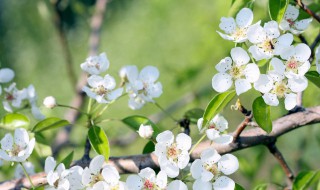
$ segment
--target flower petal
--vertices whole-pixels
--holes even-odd
[[[230,34],[234,33],[234,32],[236,29],[236,23],[234,19],[235,18],[228,17],[230,18],[223,17],[220,19],[220,23],[219,25],[220,29],[224,31],[225,33]]]
[[[279,101],[276,95],[271,93],[266,93],[262,96],[266,104],[273,106],[277,106],[279,103]]]
[[[113,166],[107,165],[103,168],[103,169],[101,173],[105,181],[109,184],[114,185],[118,184],[120,177],[120,176],[118,172]]]
[[[88,84],[92,87],[99,87],[97,86],[101,85],[101,83],[103,80],[103,78],[101,76],[95,75],[90,76],[87,80]]]
[[[295,28],[302,31],[306,29],[312,21],[312,18],[308,18],[310,19],[305,19],[298,21],[297,20],[294,24]]]
[[[156,176],[156,174],[154,170],[149,167],[143,169],[139,172],[139,176],[142,178],[149,179],[155,178]]]
[[[297,96],[296,94],[292,93],[288,94],[286,94],[285,99],[285,106],[286,110],[290,110],[294,108],[297,104],[296,100]]]
[[[247,64],[246,69],[245,67],[244,73],[246,77],[247,80],[252,83],[257,81],[259,79],[260,73],[259,67],[255,64],[253,63],[249,63],[251,64]]]
[[[236,22],[238,26],[238,27],[242,28],[247,27],[252,23],[253,19],[253,11],[252,13],[251,9],[247,8],[244,8],[240,10],[236,17]]]
[[[235,82],[235,86],[237,95],[239,95],[251,89],[252,87],[250,83],[247,79],[237,79]]]
[[[233,173],[238,170],[239,166],[238,158],[231,154],[226,154],[221,157],[221,158],[218,162],[218,166],[219,170],[225,174],[225,175],[229,175]]]
[[[153,66],[148,66],[144,67],[141,71],[139,75],[139,79],[141,79],[143,81],[155,82],[159,77],[159,72],[157,68]]]
[[[21,147],[26,147],[28,145],[29,141],[29,136],[26,130],[22,128],[17,128],[14,133],[14,140],[15,144],[16,144]]]
[[[235,184],[233,180],[225,176],[222,176],[218,178],[213,184],[213,186],[214,190],[234,190],[235,186]]]
[[[203,170],[202,161],[200,159],[196,159],[196,161],[195,159],[191,165],[190,170],[191,174],[194,179],[198,179],[201,178],[201,174]]]
[[[143,182],[141,177],[137,175],[131,175],[127,178],[126,183],[126,184],[129,188],[130,186],[130,189],[135,190],[139,190],[143,189]]]
[[[177,148],[178,148],[182,150],[186,150],[186,151],[190,149],[192,141],[190,137],[190,136],[187,135],[183,133],[181,133],[177,135],[176,140],[177,144]]]
[[[270,91],[273,87],[273,81],[271,77],[265,74],[261,74],[259,78],[254,84],[254,88],[262,93],[266,93]]]
[[[2,138],[1,143],[1,149],[8,151],[12,150],[13,148],[13,138],[11,134],[9,133],[8,133]]]
[[[213,140],[215,143],[225,145],[231,143],[233,140],[233,136],[225,134],[222,134],[222,135],[218,137]]]
[[[109,99],[111,101],[116,99],[122,95],[123,89],[124,88],[119,88],[115,90],[114,90],[107,94],[108,101]]]
[[[167,190],[188,190],[188,188],[186,184],[179,180],[175,180],[173,181],[168,185]]]
[[[278,37],[280,36],[280,32],[278,28],[278,23],[275,21],[270,21],[264,24],[264,30],[269,39],[279,38]]]
[[[165,131],[157,135],[156,140],[159,143],[164,143],[168,145],[171,145],[172,144],[174,140],[174,136],[172,132],[168,130]]]
[[[160,171],[157,175],[156,179],[156,183],[160,188],[164,189],[167,185],[167,175],[164,171]]]
[[[232,48],[230,53],[233,61],[236,65],[240,66],[241,65],[247,64],[250,60],[250,58],[247,52],[243,49],[239,47],[234,47],[236,48]]]
[[[89,165],[89,170],[90,168],[91,173],[96,174],[99,172],[100,172],[100,171],[105,160],[105,157],[101,155],[98,155],[94,157],[91,161]]]
[[[115,79],[111,76],[108,74],[104,76],[103,83],[102,83],[105,88],[109,90],[111,90],[115,88],[116,84]]]
[[[228,122],[224,117],[219,114],[215,116],[212,120],[212,121],[215,125],[216,128],[221,132],[226,131],[224,130],[228,129]]]
[[[273,67],[276,72],[283,74],[286,68],[283,62],[279,59],[274,57],[274,58],[271,59],[270,63]]]
[[[202,179],[199,179],[195,181],[193,185],[193,190],[212,190],[212,186],[211,182],[207,182],[206,180],[206,182],[201,180]]]
[[[251,43],[255,44],[260,43],[266,40],[266,33],[262,27],[260,25],[256,24],[251,26],[248,29],[247,33],[248,39]]]
[[[211,128],[206,130],[206,134],[209,140],[210,139],[212,141],[220,136],[219,133],[219,131],[215,130],[217,129]]]
[[[202,162],[204,163],[211,164],[218,162],[221,157],[219,153],[214,149],[213,148],[210,148],[206,149],[202,152],[200,157]]]
[[[222,33],[218,31],[216,31],[223,39],[232,41],[236,39],[232,36],[225,34]]]
[[[223,59],[214,67],[218,70],[216,71],[218,71],[222,73],[223,73],[231,69],[232,61],[233,60],[229,57],[227,57]]]
[[[212,79],[212,86],[214,90],[221,93],[221,92],[225,92],[226,91],[231,87],[232,83],[233,83],[232,78],[229,74],[225,73],[217,73]]]
[[[308,81],[306,77],[302,76],[300,77],[296,77],[288,79],[288,87],[294,92],[300,92],[304,91],[307,87],[308,85]]]
[[[8,68],[3,68],[1,69],[0,70],[0,83],[5,83],[9,82],[13,79],[15,75],[13,70]]]
[[[299,14],[299,10],[294,6],[290,4],[289,4],[286,11],[284,15],[284,19],[285,19],[289,20],[294,21],[298,18]]]
[[[303,43],[301,43],[297,45],[294,50],[295,50],[295,55],[294,55],[297,60],[301,62],[305,62],[306,61],[310,58],[311,52],[311,51],[310,47]]]
[[[188,151],[183,151],[179,154],[178,158],[178,162],[177,164],[180,169],[181,169],[185,168],[188,164],[190,160],[190,157]]]

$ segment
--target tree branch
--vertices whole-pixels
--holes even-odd
[[[303,0],[295,0],[296,4],[307,13],[315,19],[320,23],[320,16],[315,13],[308,8],[302,1]]]
[[[300,127],[316,123],[320,123],[320,106],[316,106],[318,107],[308,108],[304,112],[299,112],[284,116],[278,119],[273,122],[273,128],[272,132],[268,134],[260,128],[255,128],[243,131],[239,137],[237,142],[226,145],[213,144],[209,141],[207,141],[200,143],[191,155],[191,160],[193,160],[200,157],[201,152],[209,147],[215,148],[220,154],[224,154],[255,146],[260,145],[267,145],[276,141],[277,138],[293,130],[300,128]],[[120,174],[129,173],[138,173],[140,169],[147,167],[155,168],[159,167],[156,156],[153,154],[144,154],[140,155],[136,155],[117,157],[111,157],[109,163],[110,164],[116,167]],[[23,178],[19,180],[11,180],[0,183],[0,189],[11,189],[21,184],[26,187],[31,187],[27,180]],[[45,173],[39,173],[32,176],[32,180],[36,186],[44,183],[47,181],[44,179]],[[88,166],[88,163],[84,163],[80,166]]]

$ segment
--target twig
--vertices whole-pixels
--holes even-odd
[[[320,23],[320,16],[315,13],[308,8],[302,1],[303,0],[295,0],[296,4],[301,8],[307,13],[314,18]]]
[[[310,47],[311,51],[311,55],[309,59],[310,62],[312,62],[315,56],[314,52],[316,47],[320,40],[320,30],[319,33],[313,42]]]
[[[90,141],[88,136],[86,139],[85,145],[84,154],[82,158],[83,159],[89,159],[90,161],[90,154],[91,146]]]
[[[249,123],[252,121],[253,115],[251,112],[249,116],[245,116],[245,118],[238,126],[236,130],[233,134],[233,142],[237,142],[240,135]]]
[[[289,167],[283,156],[275,144],[275,142],[273,142],[271,143],[266,145],[268,148],[270,152],[277,160],[284,171],[287,177],[287,181],[288,189],[291,189],[294,178],[294,175],[292,171]]]

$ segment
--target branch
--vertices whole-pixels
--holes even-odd
[[[199,158],[202,151],[206,149],[211,146],[217,150],[220,154],[224,154],[255,146],[260,145],[266,145],[275,142],[277,138],[293,130],[300,128],[300,127],[316,123],[320,123],[320,106],[316,106],[318,107],[308,108],[304,112],[299,112],[284,116],[278,119],[273,122],[273,128],[272,132],[268,134],[260,128],[255,128],[243,131],[239,137],[237,142],[226,145],[213,144],[212,145],[210,141],[206,141],[198,145],[191,155],[191,160]],[[159,167],[156,156],[153,154],[143,154],[141,155],[136,155],[117,157],[111,157],[109,163],[110,164],[116,167],[120,174],[137,173],[143,168],[148,167],[155,168]],[[0,184],[0,189],[10,189],[15,187],[21,184],[26,187],[31,187],[27,180],[23,178],[22,180],[12,180],[6,181]],[[45,173],[39,173],[32,176],[32,180],[36,186],[44,183],[47,181],[44,179]],[[88,166],[88,163],[84,163],[80,166]]]
[[[307,13],[314,18],[320,23],[320,16],[315,13],[308,8],[302,1],[303,0],[295,0],[296,4]]]

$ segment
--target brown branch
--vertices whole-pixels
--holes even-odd
[[[275,142],[273,142],[265,146],[269,147],[268,148],[270,152],[277,160],[284,171],[287,177],[287,188],[290,189],[292,188],[292,184],[294,179],[294,175],[292,171],[289,167],[282,154],[279,150],[275,144]]]
[[[246,125],[247,127],[252,120],[253,116],[252,112],[249,116],[245,116],[245,118],[238,126],[236,130],[233,134],[233,142],[237,142],[240,135],[246,127]]]
[[[226,145],[213,144],[209,141],[207,141],[200,143],[190,156],[192,160],[199,158],[201,152],[209,147],[215,148],[220,154],[224,154],[255,146],[260,145],[267,145],[276,141],[277,138],[293,130],[300,128],[300,127],[316,123],[320,123],[320,106],[316,106],[318,107],[309,108],[302,112],[299,112],[284,116],[278,119],[273,122],[273,128],[272,132],[268,134],[260,128],[255,128],[243,131],[239,137],[237,142]],[[120,174],[129,173],[138,173],[140,169],[147,167],[155,168],[159,167],[156,156],[153,154],[145,154],[141,155],[136,155],[117,157],[110,157],[110,164],[116,167]],[[22,183],[26,187],[30,187],[30,185],[25,178],[21,180],[11,180],[0,183],[0,189],[10,189],[15,187]],[[43,173],[33,175],[33,179],[34,185],[38,185],[45,182],[44,175]],[[89,163],[80,163],[81,166],[87,166]]]
[[[296,4],[307,13],[314,18],[320,23],[320,16],[315,13],[308,8],[302,1],[303,0],[295,0]]]
[[[100,40],[100,32],[103,21],[103,16],[105,12],[107,4],[107,0],[97,0],[95,7],[95,13],[92,17],[91,22],[91,33],[89,39],[89,55],[97,55],[98,53],[98,48],[100,44],[99,42]],[[77,86],[77,93],[73,99],[71,103],[71,106],[76,108],[80,108],[84,105],[85,95],[82,91],[82,87],[86,85],[87,81],[87,75],[86,73],[82,73],[78,81]],[[67,126],[59,131],[56,137],[53,147],[53,152],[58,153],[63,146],[64,144],[68,144],[69,142],[69,136],[71,132],[71,126]],[[74,110],[70,110],[65,114],[65,118],[72,124],[76,122],[80,115],[79,111]]]

